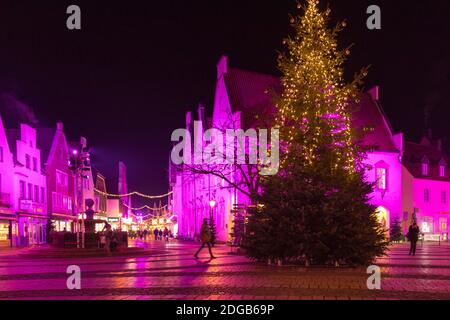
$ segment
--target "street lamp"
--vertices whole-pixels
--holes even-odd
[[[209,204],[211,209],[210,212],[210,222],[212,226],[213,223],[213,212],[214,208],[216,205],[216,201],[212,199],[213,200],[210,200]]]

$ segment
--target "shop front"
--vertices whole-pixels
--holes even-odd
[[[431,215],[420,215],[417,220],[418,225],[425,241],[448,241],[449,237],[448,223],[449,221],[449,214]]]
[[[19,214],[18,225],[18,233],[17,246],[24,246],[37,245],[46,243],[46,237],[47,217],[38,216],[34,216],[26,214]]]
[[[0,247],[9,247],[16,246],[17,244],[17,221],[14,215],[10,215],[0,214]]]
[[[51,222],[54,227],[54,231],[59,232],[75,232],[75,226],[77,219],[77,217],[70,215],[53,213],[51,216],[52,218]]]

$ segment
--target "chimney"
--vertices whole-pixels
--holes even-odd
[[[63,123],[62,122],[58,122],[56,128],[57,126],[57,131],[63,131]]]
[[[205,121],[205,109],[204,105],[200,103],[198,107],[198,117],[199,121],[201,121],[205,127],[206,124]]]
[[[220,59],[217,65],[217,79],[220,79],[225,74],[228,72],[228,57],[224,55],[220,58]]]

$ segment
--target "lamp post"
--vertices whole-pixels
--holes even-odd
[[[210,212],[210,221],[213,222],[213,212],[214,208],[216,205],[216,201],[214,200],[210,200],[209,204],[211,209]]]

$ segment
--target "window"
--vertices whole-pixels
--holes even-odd
[[[26,164],[26,168],[29,169],[31,168],[31,159],[29,155],[26,155],[25,158]]]
[[[27,200],[32,200],[33,198],[33,187],[31,183],[29,183],[28,186],[28,196]]]
[[[45,203],[45,196],[46,198],[45,192],[45,188],[43,187],[41,187],[41,203]]]
[[[37,172],[38,170],[37,158],[33,157],[33,171]]]
[[[20,189],[20,199],[25,199],[26,195],[26,189],[25,191],[26,186],[24,181],[20,181],[19,183]]]
[[[386,190],[387,188],[387,172],[386,168],[377,168],[376,171],[376,183],[377,189],[382,190]]]
[[[0,163],[4,161],[3,149],[4,148],[0,146]]]
[[[61,171],[57,170],[56,172],[56,176],[57,184],[58,186],[67,187],[68,185],[68,175],[65,173]]]
[[[445,177],[446,173],[446,169],[444,165],[440,165],[439,170],[439,176],[441,177]]]
[[[430,191],[429,189],[425,189],[424,192],[424,202],[429,203],[430,201]]]
[[[34,186],[34,202],[37,203],[39,202],[39,186]]]
[[[447,230],[447,218],[440,218],[439,220],[440,228],[441,232],[446,232]]]
[[[441,202],[444,204],[448,203],[447,202],[447,193],[444,189],[442,192],[441,190]]]
[[[424,233],[433,233],[433,219],[430,217],[424,217],[422,223],[421,231]]]
[[[429,164],[427,163],[422,163],[422,175],[427,176],[429,173]]]

